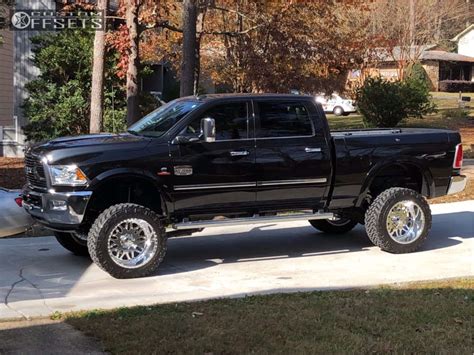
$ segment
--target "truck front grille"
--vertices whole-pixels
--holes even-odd
[[[27,154],[25,157],[25,171],[27,179],[27,183],[30,188],[35,189],[46,190],[47,187],[46,178],[43,165],[39,157],[35,156],[31,154]]]

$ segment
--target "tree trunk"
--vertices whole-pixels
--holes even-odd
[[[104,82],[105,45],[106,17],[106,12],[108,8],[108,0],[97,0],[97,9],[104,12],[104,28],[101,30],[96,30],[94,39],[93,58],[92,83],[91,94],[90,128],[90,133],[100,133],[103,127],[103,112]]]
[[[196,37],[197,11],[196,0],[183,0],[183,49],[180,84],[180,97],[192,95],[194,90],[194,79],[196,64],[196,49],[197,41]]]
[[[129,59],[127,73],[126,91],[127,97],[127,125],[129,126],[136,122],[139,118],[138,96],[139,94],[138,75],[139,59],[139,44],[138,21],[138,16],[141,0],[127,0],[126,17],[126,23],[129,33]]]

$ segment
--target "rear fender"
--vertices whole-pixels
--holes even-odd
[[[398,166],[405,167],[409,169],[417,169],[417,171],[421,173],[422,179],[422,195],[430,198],[434,196],[435,188],[433,177],[429,169],[421,164],[419,160],[409,157],[397,157],[379,162],[370,169],[364,181],[358,198],[356,202],[356,207],[360,207],[366,198],[374,179],[385,169],[394,166]]]

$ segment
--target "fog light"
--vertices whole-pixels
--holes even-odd
[[[51,200],[51,209],[57,211],[65,211],[67,210],[67,206],[66,201],[60,200]]]

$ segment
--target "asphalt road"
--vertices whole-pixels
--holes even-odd
[[[388,254],[371,245],[362,226],[343,236],[325,235],[316,231],[307,222],[259,225],[209,229],[189,237],[170,239],[167,256],[157,276],[131,280],[115,280],[91,263],[87,258],[76,257],[60,247],[52,237],[9,239],[0,240],[0,320],[46,316],[56,311],[67,311],[195,300],[218,297],[237,297],[250,294],[346,288],[455,277],[474,276],[474,200],[433,206],[433,226],[428,240],[420,252],[401,255]]]

